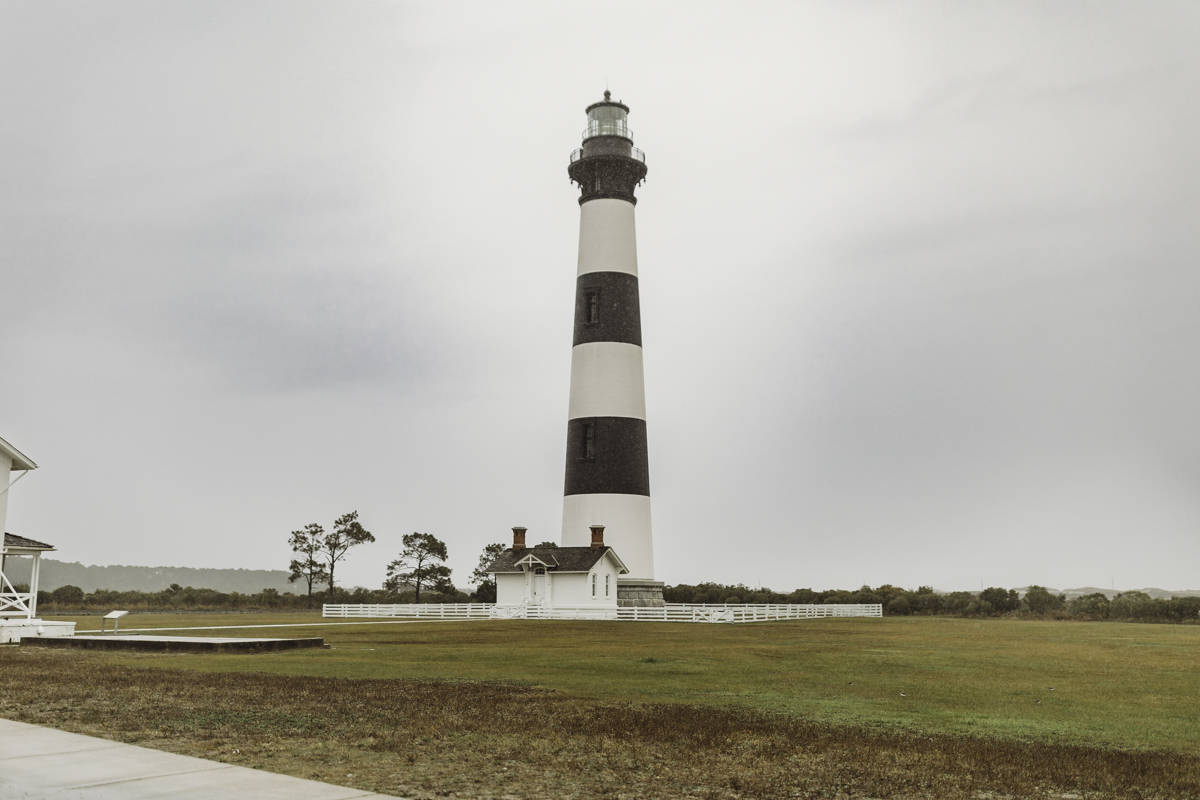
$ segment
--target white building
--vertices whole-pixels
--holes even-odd
[[[8,532],[6,528],[8,500],[11,488],[25,474],[36,468],[38,464],[0,437],[0,531],[4,532],[0,552],[0,644],[18,641],[23,636],[73,636],[75,622],[46,622],[36,617],[41,555],[53,550],[54,546]],[[29,591],[19,593],[4,572],[11,558],[28,557],[32,559]],[[24,473],[14,479],[12,472]]]
[[[500,554],[487,570],[495,576],[497,587],[497,606],[541,606],[549,608],[617,608],[617,577],[628,573],[628,569],[613,549],[605,545],[603,539],[604,526],[592,526],[592,543],[586,547],[525,547],[525,528],[513,528],[513,546]]]
[[[6,441],[0,437],[0,531],[6,531],[6,518],[8,502],[8,490],[13,481],[11,472],[26,472],[37,468],[37,464]],[[24,476],[17,476],[18,480]]]

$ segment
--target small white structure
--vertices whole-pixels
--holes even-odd
[[[42,621],[36,617],[41,555],[56,549],[51,545],[4,531],[0,551],[0,644],[16,642],[23,636],[59,637],[74,635],[75,622]],[[0,437],[0,532],[5,529],[9,490],[23,474],[16,479],[10,478],[13,471],[25,473],[37,468],[36,463]],[[16,557],[32,557],[29,591],[18,592],[6,574],[9,559]]]
[[[525,543],[526,528],[513,527],[513,546],[500,554],[487,570],[495,576],[497,587],[496,607],[569,607],[574,609],[599,608],[615,609],[618,603],[617,582],[619,576],[628,573],[628,568],[612,548],[605,545],[603,538],[604,526],[593,525],[591,545],[587,547],[527,547]]]
[[[105,632],[107,621],[113,620],[113,633],[119,632],[119,619],[129,614],[129,610],[113,610],[102,616],[101,621],[101,633]]]

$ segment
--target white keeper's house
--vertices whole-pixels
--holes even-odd
[[[527,547],[525,541],[526,528],[513,527],[513,545],[498,556],[486,571],[495,575],[497,589],[496,606],[540,606],[548,608],[618,608],[617,577],[628,573],[628,568],[612,548],[603,543],[604,526],[591,526],[591,546],[549,547]]]

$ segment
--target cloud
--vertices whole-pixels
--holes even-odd
[[[559,521],[578,206],[564,171],[587,105],[608,81],[628,103],[651,170],[637,209],[657,559],[667,580],[743,580],[777,585],[1098,583],[1184,584],[1197,549],[1193,410],[1200,399],[1195,312],[1200,115],[1195,109],[1197,12],[1188,4],[1103,9],[762,3],[743,11],[704,3],[690,15],[618,2],[610,13],[638,21],[612,36],[579,37],[591,12],[546,3],[510,6],[250,3],[233,8],[115,2],[98,11],[50,3],[23,6],[0,33],[0,238],[6,332],[0,370],[19,386],[0,406],[0,432],[45,465],[13,503],[13,527],[58,543],[65,558],[215,565],[286,565],[286,532],[359,506],[383,553],[411,529],[447,535],[457,575],[471,570],[479,547],[518,523],[552,539]],[[367,585],[381,581],[380,558],[364,555],[344,574]],[[747,557],[732,567],[723,556],[732,531]]]

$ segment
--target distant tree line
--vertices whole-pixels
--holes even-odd
[[[712,583],[695,585],[682,584],[663,588],[666,602],[687,603],[803,603],[808,604],[845,603],[882,604],[886,616],[945,615],[979,617],[1005,616],[1062,619],[1158,622],[1200,622],[1200,596],[1154,598],[1142,591],[1122,592],[1111,599],[1099,592],[1069,598],[1035,585],[1021,593],[1014,589],[990,587],[978,592],[963,591],[939,593],[927,585],[911,590],[887,584],[876,587],[864,586],[857,590],[825,590],[799,589],[786,593],[760,588]]]
[[[88,591],[111,587],[150,592],[162,591],[172,584],[209,587],[222,592],[258,592],[265,588],[273,588],[280,592],[295,592],[295,586],[288,581],[288,572],[283,570],[202,568],[170,566],[86,565],[76,562],[66,562],[42,557],[39,585],[47,591],[70,584]],[[13,583],[28,583],[30,579],[31,558],[9,558],[5,566],[5,573]]]
[[[309,608],[310,597],[283,592],[270,588],[256,593],[222,592],[206,588],[184,587],[175,584],[165,590],[156,592],[124,591],[103,589],[87,592],[70,584],[51,591],[38,591],[38,612],[45,614],[85,611],[106,612],[115,609],[135,611],[221,611],[300,610]],[[363,588],[315,591],[311,599],[314,604],[331,603],[415,603],[415,590],[407,587],[399,591],[371,590]],[[444,591],[422,592],[422,602],[467,602],[472,598],[450,586]],[[17,586],[18,591],[28,591],[26,586]]]
[[[866,586],[854,591],[799,589],[786,593],[738,584],[703,583],[696,585],[680,584],[663,588],[666,602],[691,603],[881,603],[888,616],[935,615],[1155,622],[1200,622],[1200,596],[1154,598],[1141,591],[1122,592],[1111,599],[1099,592],[1069,598],[1032,585],[1023,592],[993,586],[980,592],[937,593],[925,585],[913,591],[887,584],[873,588]],[[85,592],[73,584],[38,593],[38,609],[44,613],[79,611],[107,611],[118,608],[134,611],[238,611],[308,609],[309,597],[266,589],[256,593],[224,592],[175,584],[159,592],[100,590]],[[469,594],[456,588],[440,575],[421,589],[419,601],[416,585],[396,579],[391,589],[354,588],[314,591],[311,602],[360,604],[411,603],[495,602],[495,587],[478,568],[473,575],[479,586]],[[489,563],[496,546],[492,546],[481,555],[481,568]],[[423,569],[414,564],[406,572]]]
[[[497,585],[486,569],[505,548],[503,543],[486,544],[469,579],[476,589],[468,595],[452,584],[446,543],[432,534],[415,532],[402,537],[403,550],[388,565],[381,589],[337,588],[333,570],[353,547],[376,540],[358,521],[358,512],[352,511],[337,518],[329,532],[316,522],[290,533],[289,544],[297,557],[290,562],[289,581],[300,583],[306,594],[290,594],[270,587],[251,593],[182,586],[175,582],[162,591],[122,591],[99,589],[90,592],[71,584],[38,593],[39,608],[44,612],[128,610],[145,611],[301,609],[325,603],[363,604],[477,602],[495,602]],[[671,603],[707,603],[881,604],[888,616],[939,615],[1165,622],[1200,622],[1200,596],[1155,598],[1142,591],[1122,592],[1110,599],[1101,591],[1068,598],[1035,584],[1022,592],[993,586],[978,592],[959,591],[940,594],[927,585],[911,590],[889,584],[852,590],[816,590],[804,588],[785,593],[768,589],[708,582],[695,585],[664,586],[664,599]],[[554,542],[543,542],[536,547],[555,547]]]

